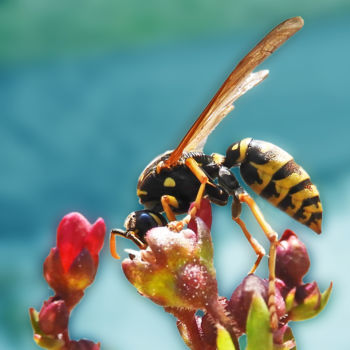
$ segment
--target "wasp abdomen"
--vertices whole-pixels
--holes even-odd
[[[279,208],[298,221],[309,227],[317,233],[321,233],[322,207],[316,186],[312,183],[308,174],[301,166],[296,163],[291,155],[277,146],[267,142],[250,139],[244,139],[230,146],[227,151],[226,156],[225,165],[231,167],[239,164],[242,177],[245,181],[255,192],[269,201],[270,203]]]

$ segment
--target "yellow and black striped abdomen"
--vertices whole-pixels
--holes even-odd
[[[269,201],[270,203],[284,211],[293,218],[309,227],[317,233],[321,233],[322,207],[320,200],[319,193],[315,185],[310,181],[310,177],[304,169],[295,162],[292,156],[280,148],[270,143],[251,139],[244,139],[236,144],[240,150],[240,170],[242,177],[245,181],[255,192]],[[226,155],[229,156],[229,148]]]

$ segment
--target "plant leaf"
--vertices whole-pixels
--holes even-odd
[[[270,330],[270,314],[266,304],[263,298],[259,295],[253,295],[252,301],[248,315],[246,328],[247,332],[247,346],[246,350],[273,350],[273,336]]]
[[[62,350],[65,344],[63,340],[62,339],[52,338],[48,336],[36,334],[34,336],[34,341],[41,347],[45,349],[52,350]]]
[[[34,333],[37,334],[41,334],[41,331],[39,325],[39,314],[34,308],[30,308],[29,311],[30,319]]]
[[[305,299],[304,303],[297,306],[292,309],[289,316],[291,320],[295,321],[299,321],[309,319],[315,316],[321,312],[326,305],[329,299],[332,289],[332,282],[329,287],[321,294],[317,295],[313,295],[306,299]]]
[[[292,308],[294,304],[296,289],[297,288],[292,288],[294,289],[291,289],[285,298],[286,312],[289,312]]]
[[[217,324],[217,349],[220,350],[236,350],[230,335],[227,330],[223,327],[221,325]]]

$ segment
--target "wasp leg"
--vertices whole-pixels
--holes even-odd
[[[205,189],[206,184],[210,183],[209,182],[209,178],[208,177],[193,158],[187,158],[185,162],[186,165],[196,177],[199,181],[201,185],[199,189],[194,203],[194,207],[196,207],[195,212],[194,210],[193,216],[195,215],[197,210],[199,209],[201,201],[202,200]]]
[[[163,195],[161,198],[161,203],[164,211],[167,217],[169,222],[174,221],[176,221],[176,217],[172,209],[171,210],[171,206],[177,208],[179,204],[177,200],[174,196],[168,195]]]
[[[125,231],[118,229],[113,229],[110,234],[109,247],[110,245],[110,252],[113,258],[117,259],[121,259],[117,252],[116,245],[116,236],[121,236],[134,242],[139,248],[143,249],[145,248],[145,244],[141,241],[130,231]]]
[[[200,167],[196,161],[192,158],[187,158],[185,162],[186,165],[199,181],[200,182],[200,186],[195,199],[194,204],[186,217],[182,220],[183,224],[188,224],[191,219],[195,216],[197,212],[200,207],[201,201],[203,197],[206,185],[211,183],[210,182],[208,177],[205,173]]]
[[[249,273],[250,274],[254,273],[260,263],[262,259],[265,254],[265,250],[258,242],[249,232],[246,227],[245,223],[239,218],[234,218],[233,216],[233,220],[239,225],[245,236],[248,241],[254,250],[257,256],[257,259]]]
[[[278,325],[278,319],[276,305],[275,294],[276,290],[275,283],[276,276],[275,273],[276,253],[276,249],[278,242],[278,236],[277,234],[266,221],[262,213],[257,205],[254,200],[250,197],[248,193],[244,192],[237,195],[239,201],[247,204],[252,212],[255,218],[270,242],[269,259],[269,277],[268,300],[268,305],[270,313],[270,326],[273,330],[277,329]]]
[[[226,167],[222,166],[219,171],[218,178],[218,182],[226,191],[232,195],[233,199],[231,210],[232,214],[232,219],[239,225],[245,236],[248,241],[257,255],[257,259],[249,273],[254,273],[261,261],[263,256],[265,255],[265,250],[258,242],[249,232],[246,227],[245,223],[240,219],[241,209],[242,206],[237,194],[244,193],[244,189],[240,186],[234,174]]]
[[[194,204],[189,211],[187,216],[180,221],[176,222],[175,225],[167,225],[169,226],[177,231],[181,231],[185,225],[189,223],[192,218],[194,218],[197,212],[200,207],[201,201],[203,197],[206,185],[211,184],[208,177],[198,164],[193,158],[187,158],[185,162],[186,165],[199,181],[200,182],[200,186],[195,199]]]

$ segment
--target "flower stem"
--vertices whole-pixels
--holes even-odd
[[[240,350],[238,339],[235,332],[234,331],[234,326],[233,322],[227,315],[227,311],[226,311],[224,306],[220,303],[218,299],[214,299],[213,301],[209,303],[206,310],[210,315],[212,317],[214,321],[222,325],[229,333],[234,344],[235,348],[235,350]]]
[[[178,320],[178,329],[180,325],[184,325],[186,330],[187,336],[192,350],[202,350],[207,348],[203,341],[200,334],[196,320],[195,315],[195,311],[190,311],[174,308],[167,307],[169,308],[165,308],[166,311],[174,315]],[[180,331],[181,336],[182,332]]]

